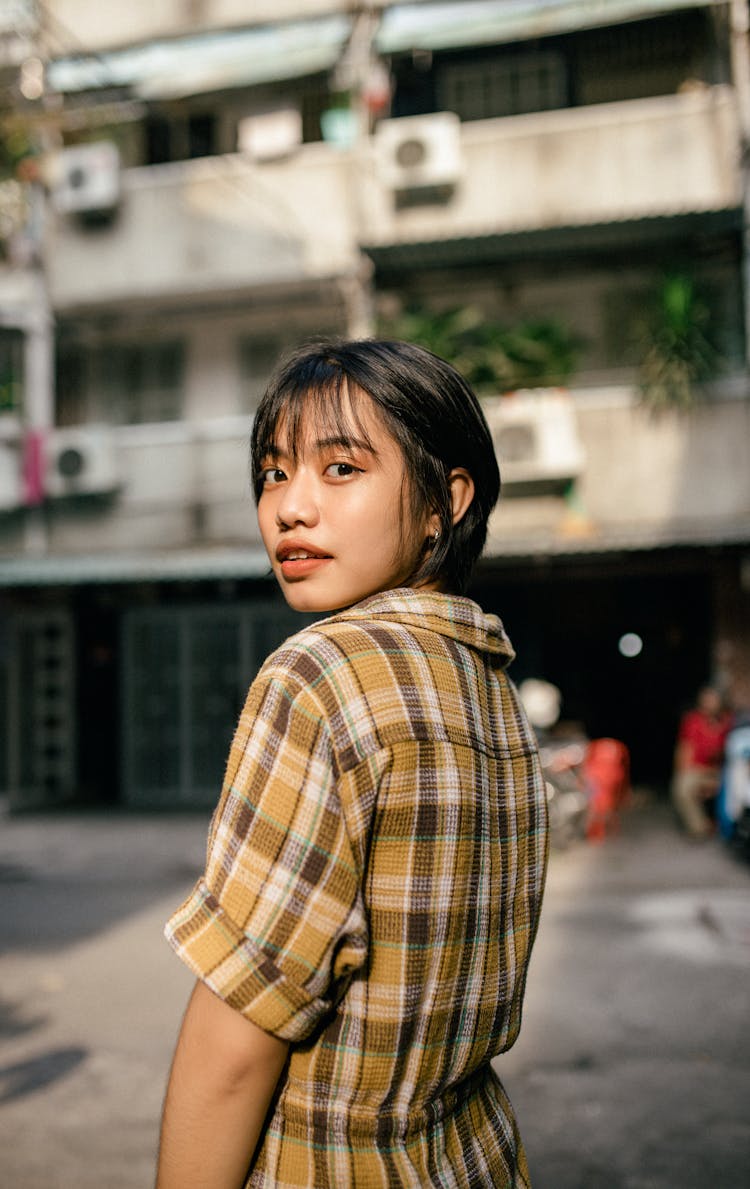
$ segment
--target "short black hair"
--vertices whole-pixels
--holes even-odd
[[[406,465],[409,498],[415,517],[429,511],[440,515],[440,537],[423,558],[410,580],[414,586],[432,580],[453,593],[463,593],[486,540],[488,518],[500,494],[500,475],[490,431],[478,400],[470,386],[452,366],[429,350],[406,342],[387,340],[327,340],[308,343],[284,359],[272,376],[258,407],[252,430],[251,463],[256,503],[262,490],[262,467],[274,446],[279,418],[285,414],[289,449],[296,454],[304,412],[313,404],[316,418],[334,433],[346,435],[345,399],[356,420],[357,390],[367,395],[401,449]],[[466,468],[475,483],[475,495],[463,518],[454,526],[448,474],[454,467]]]

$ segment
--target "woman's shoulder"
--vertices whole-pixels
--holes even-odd
[[[382,644],[378,637],[377,624],[366,620],[351,620],[339,615],[306,626],[283,642],[266,660],[260,674],[266,679],[275,679],[291,685],[299,683],[308,688],[322,681],[333,679],[344,671],[357,666],[366,658],[371,658],[382,653]]]
[[[379,728],[392,721],[403,724],[404,711],[399,698],[398,685],[381,649],[371,635],[366,622],[351,623],[337,617],[336,621],[322,621],[304,628],[290,637],[269,656],[251,686],[241,720],[250,729],[256,729],[258,723],[271,721],[280,734],[303,737],[312,729],[316,739],[328,738],[342,769],[348,768],[384,744]]]

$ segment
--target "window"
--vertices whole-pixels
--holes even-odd
[[[158,113],[151,113],[145,121],[145,159],[147,164],[162,164],[172,160],[172,139],[169,121],[163,116]]]
[[[725,55],[717,50],[714,27],[706,13],[686,11],[656,19],[585,31],[571,41],[571,58],[577,104],[601,103],[674,93],[688,80],[703,80],[710,83],[727,81],[722,64]]]
[[[256,408],[272,373],[283,356],[306,343],[321,338],[336,337],[346,334],[342,316],[337,317],[333,311],[327,310],[321,314],[321,322],[316,325],[290,325],[286,332],[275,329],[265,334],[256,331],[239,338],[239,362],[243,399],[243,408],[252,413]],[[279,316],[279,324],[284,320]]]
[[[62,341],[57,346],[55,362],[56,366],[55,399],[56,406],[55,419],[57,425],[64,427],[83,423],[88,419],[86,386],[87,374],[87,357],[85,349],[78,344]]]
[[[151,165],[210,156],[217,152],[217,119],[213,112],[183,112],[167,113],[153,110],[147,116],[144,127],[144,141],[145,163]]]
[[[253,412],[257,406],[272,372],[284,350],[291,346],[291,340],[285,341],[280,335],[270,335],[244,337],[240,342],[240,367],[245,408]]]
[[[0,328],[0,413],[5,412],[20,411],[22,400],[23,356],[24,342],[22,331],[16,329]]]
[[[94,353],[95,385],[102,413],[109,422],[124,424],[132,424],[176,420],[181,416],[181,396],[183,373],[183,346],[177,342],[157,342],[144,344],[118,344],[100,348]]]
[[[182,403],[184,368],[184,345],[179,341],[133,343],[122,340],[105,344],[87,345],[72,343],[61,344],[58,354],[57,373],[57,401],[58,423],[62,425],[93,421],[124,425],[178,420],[182,415]]]
[[[551,50],[494,56],[480,59],[445,62],[439,69],[437,82],[438,104],[441,109],[453,111],[466,121],[498,117],[561,108],[567,104],[567,88],[565,62],[560,54]]]
[[[216,119],[213,113],[194,113],[187,118],[187,156],[192,159],[210,156],[216,152]]]

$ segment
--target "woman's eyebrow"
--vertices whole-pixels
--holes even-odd
[[[371,443],[363,439],[347,435],[336,435],[316,440],[314,444],[316,450],[323,450],[338,447],[346,449],[358,449],[376,456],[377,452],[374,448]]]

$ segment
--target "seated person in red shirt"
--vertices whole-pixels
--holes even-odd
[[[698,692],[696,708],[683,715],[680,723],[675,754],[672,799],[684,827],[691,836],[702,837],[713,832],[713,823],[707,811],[707,804],[717,794],[725,741],[731,724],[731,716],[723,708],[720,694],[712,686],[705,686]]]

